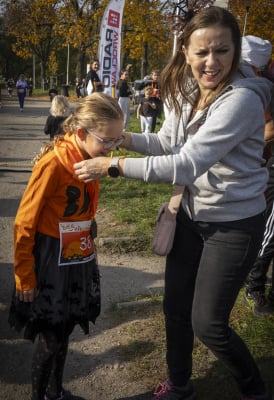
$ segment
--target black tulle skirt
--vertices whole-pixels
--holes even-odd
[[[9,319],[10,326],[20,332],[24,327],[24,338],[34,341],[37,334],[47,329],[54,329],[61,336],[67,331],[67,327],[78,324],[82,327],[85,334],[89,333],[89,321],[94,323],[100,312],[101,301],[100,288],[100,277],[96,259],[84,263],[61,266],[58,265],[58,260],[60,240],[38,233],[36,237],[34,252],[35,260],[35,271],[37,279],[37,295],[32,303],[26,303],[22,302],[13,294],[10,308]]]

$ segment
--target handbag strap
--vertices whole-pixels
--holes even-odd
[[[168,205],[168,207],[169,211],[173,214],[177,214],[177,213],[179,209],[180,205],[183,195],[185,187],[186,186],[182,186],[176,185],[174,189]]]

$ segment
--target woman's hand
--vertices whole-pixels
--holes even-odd
[[[89,159],[85,160],[74,164],[74,166],[75,174],[78,176],[79,180],[86,182],[85,183],[102,178],[108,175],[108,169],[110,165],[111,162],[111,158],[107,157],[95,157],[97,158]]]
[[[16,295],[19,299],[20,301],[27,302],[32,302],[34,299],[36,295],[36,288],[33,289],[21,291],[20,290],[16,290]]]

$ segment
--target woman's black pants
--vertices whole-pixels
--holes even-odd
[[[188,218],[184,212],[180,209],[177,219],[177,225],[173,249],[167,257],[165,279],[164,311],[166,320],[167,360],[169,377],[175,386],[184,386],[191,377],[192,369],[192,355],[194,334],[213,352],[215,356],[225,364],[235,379],[242,394],[252,394],[263,393],[265,388],[260,373],[254,360],[247,347],[240,337],[233,331],[229,325],[230,314],[239,292],[258,253],[262,238],[264,227],[264,218],[263,214],[237,221],[220,223],[194,222]]]

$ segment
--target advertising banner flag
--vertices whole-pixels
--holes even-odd
[[[123,12],[125,0],[110,0],[108,5],[105,10],[101,25],[99,46],[98,51],[98,57],[100,65],[100,69],[98,72],[99,77],[105,88],[104,92],[110,95],[113,93],[112,88],[119,79],[120,67],[121,39],[121,32]]]

